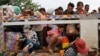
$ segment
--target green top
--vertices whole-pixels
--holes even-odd
[[[20,7],[16,6],[13,6],[15,14],[17,15],[21,13],[21,11]]]

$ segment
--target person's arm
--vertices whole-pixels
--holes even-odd
[[[27,39],[25,38],[21,39],[19,39],[19,41],[23,41]]]
[[[78,36],[74,41],[69,44],[69,46],[73,45],[76,41],[76,40],[80,38]]]
[[[26,45],[23,49],[24,52],[28,52],[28,49],[29,45]]]

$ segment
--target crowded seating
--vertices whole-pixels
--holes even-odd
[[[21,24],[20,28],[17,28],[17,26],[11,26],[9,27],[5,26],[6,30],[5,31],[6,39],[5,43],[7,44],[7,40],[12,40],[8,38],[12,37],[14,37],[8,34],[10,34],[15,35],[14,34],[16,35],[17,33],[16,34],[13,32],[21,32],[20,33],[20,34],[18,33],[18,36],[22,35],[21,36],[22,38],[19,37],[18,41],[19,41],[18,47],[19,49],[17,50],[22,50],[25,54],[29,56],[29,55],[33,55],[31,54],[36,50],[38,50],[43,49],[41,50],[51,53],[49,54],[54,54],[52,53],[56,50],[59,51],[63,50],[63,54],[62,52],[61,56],[77,56],[77,55],[79,52],[81,56],[82,55],[87,56],[88,54],[89,49],[86,46],[86,45],[85,41],[81,39],[80,34],[80,25],[78,24],[56,24],[52,25],[48,24],[44,24],[40,25],[29,25],[25,26],[27,25],[22,26]],[[30,21],[41,21],[58,20],[80,20],[80,16],[78,15],[85,15],[96,14],[100,14],[100,7],[99,7],[97,12],[95,9],[91,12],[89,12],[90,6],[89,4],[84,4],[84,3],[80,1],[78,2],[77,3],[77,7],[75,11],[74,12],[75,4],[70,2],[65,10],[61,7],[55,8],[54,12],[51,14],[47,13],[46,9],[44,8],[40,8],[36,11],[33,10],[35,9],[31,9],[27,10],[25,8],[23,9],[19,9],[20,11],[19,13],[15,13],[14,9],[10,8],[12,7],[7,7],[3,8],[3,22],[19,22],[27,20]],[[10,50],[9,48],[11,47],[7,48]],[[11,50],[13,50],[12,48]],[[9,36],[11,37],[8,37]]]

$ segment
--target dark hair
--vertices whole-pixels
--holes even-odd
[[[85,7],[90,5],[86,4]]]
[[[35,14],[31,11],[27,11],[27,13],[31,16],[33,16]]]
[[[46,11],[45,8],[40,8],[39,11]]]
[[[74,4],[70,2],[68,5],[69,6],[74,7]]]
[[[94,8],[93,12],[97,12]]]
[[[55,11],[58,11],[58,9],[55,9]]]
[[[77,8],[80,4],[84,5],[83,2],[79,1],[77,4]]]
[[[58,7],[58,10],[63,10],[63,8],[62,7]]]
[[[87,3],[85,6],[89,6]]]
[[[63,24],[58,24],[58,26],[57,24],[58,28],[65,28],[65,25]]]
[[[98,10],[100,10],[100,7],[98,7]]]

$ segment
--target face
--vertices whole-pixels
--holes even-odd
[[[88,11],[89,11],[89,6],[85,6],[85,10]]]
[[[80,4],[79,2],[78,9],[82,9],[83,8],[83,4],[81,3]]]
[[[98,12],[100,12],[100,6],[98,9]]]
[[[44,16],[46,13],[45,11],[41,11],[41,12]]]
[[[73,7],[69,6],[68,6],[67,10],[69,11],[67,12],[72,12],[73,11]]]
[[[59,14],[62,14],[63,12],[63,10],[58,10]]]

